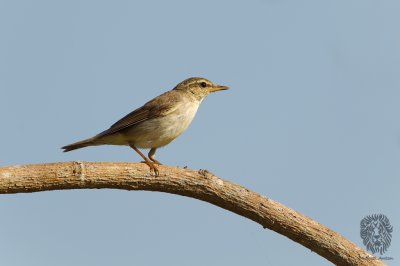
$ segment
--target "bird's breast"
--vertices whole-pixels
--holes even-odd
[[[186,130],[192,121],[196,114],[199,106],[199,104],[191,103],[184,103],[175,110],[175,111],[168,115],[164,117],[159,119],[160,127],[159,125],[158,129],[160,136],[160,140],[168,142],[165,145],[173,140]]]
[[[186,130],[194,118],[197,112],[199,105],[200,104],[196,103],[190,102],[191,103],[186,103],[179,107],[176,111],[171,114],[171,126],[170,130],[174,132],[179,136],[182,132]]]

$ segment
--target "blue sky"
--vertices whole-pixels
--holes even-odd
[[[400,177],[400,74],[400,1],[346,1],[149,1],[0,1],[0,118],[2,122],[0,164],[8,165],[79,160],[84,161],[140,161],[140,157],[128,147],[101,146],[62,154],[60,147],[101,132],[124,115],[188,77],[203,76],[218,84],[230,86],[231,90],[210,95],[203,103],[193,123],[185,133],[168,146],[157,151],[157,157],[163,164],[208,169],[218,176],[244,186],[280,202],[326,225],[362,247],[358,226],[362,218],[373,213],[384,213],[394,227],[392,243],[386,255],[394,258],[388,265],[397,265],[400,216],[398,210]],[[133,263],[151,265],[224,265],[258,264],[263,265],[331,265],[327,261],[302,246],[255,223],[204,202],[169,194],[107,190],[60,191],[2,196],[0,203],[0,265],[129,265]]]

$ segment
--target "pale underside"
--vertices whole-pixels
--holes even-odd
[[[112,134],[97,137],[95,141],[95,145],[102,145],[106,144],[111,145],[132,145],[141,148],[156,148],[164,146],[170,143],[188,128],[196,113],[200,104],[200,101],[191,101],[183,99],[180,101],[176,102],[173,109],[163,116],[148,119],[120,130]]]

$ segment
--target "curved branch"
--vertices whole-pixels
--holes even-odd
[[[171,193],[194,198],[205,201],[257,222],[265,228],[270,229],[291,239],[310,249],[335,264],[340,265],[386,265],[381,261],[377,259],[342,236],[319,223],[277,202],[249,190],[241,186],[219,178],[206,170],[197,171],[166,166],[160,166],[160,176],[155,177],[150,175],[148,167],[140,163],[116,163],[68,162],[66,163],[56,163],[32,165],[24,165],[4,167],[0,167],[0,194],[20,193],[69,189],[98,189],[102,188],[157,191]]]

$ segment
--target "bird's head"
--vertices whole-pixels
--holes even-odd
[[[194,77],[185,80],[178,84],[174,89],[175,90],[187,91],[193,94],[200,100],[204,99],[206,96],[213,92],[230,89],[226,86],[216,85],[214,84],[210,81],[204,78]]]

